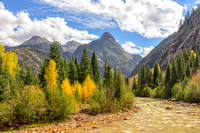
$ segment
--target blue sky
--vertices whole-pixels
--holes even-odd
[[[145,55],[157,45],[166,37],[178,29],[178,23],[188,11],[191,11],[200,1],[196,0],[143,0],[139,2],[136,0],[123,0],[123,4],[121,0],[103,0],[99,1],[95,0],[90,1],[84,0],[79,1],[77,0],[65,0],[64,2],[61,0],[0,0],[0,43],[4,45],[18,45],[22,42],[30,38],[31,36],[36,35],[47,38],[49,40],[55,39],[64,44],[68,41],[73,40],[83,43],[87,43],[93,40],[100,38],[104,32],[110,32],[124,49],[129,53],[136,54]]]

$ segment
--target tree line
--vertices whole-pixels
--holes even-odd
[[[38,75],[35,75],[30,67],[25,68],[24,64],[20,67],[17,61],[17,55],[11,51],[6,52],[4,47],[0,44],[0,127],[5,126],[10,127],[18,125],[29,124],[37,122],[41,123],[51,121],[63,120],[68,115],[76,113],[82,110],[82,105],[88,107],[87,113],[98,113],[117,112],[132,107],[134,100],[134,95],[130,87],[126,83],[120,71],[115,66],[114,71],[106,60],[104,76],[102,81],[95,50],[91,59],[89,59],[87,49],[85,44],[80,64],[77,59],[72,56],[69,62],[66,57],[62,57],[59,47],[55,41],[49,51],[49,56],[45,58],[42,64]]]
[[[177,98],[177,94],[173,94],[175,93],[179,93],[181,92],[174,91],[174,86],[180,85],[181,84],[182,85],[182,89],[180,90],[184,91],[184,87],[188,85],[188,80],[189,82],[192,78],[193,74],[194,74],[198,71],[200,63],[199,61],[200,51],[198,47],[196,54],[194,51],[190,49],[186,50],[186,49],[182,50],[177,57],[173,57],[171,64],[169,62],[168,64],[164,74],[163,73],[160,68],[159,64],[156,62],[153,69],[150,69],[148,65],[146,68],[144,64],[140,70],[138,75],[133,77],[132,91],[136,93],[134,94],[141,96],[148,96],[155,97],[172,98],[172,97],[182,100],[184,100],[184,96],[181,97],[183,98]],[[189,101],[194,101],[199,102],[200,98],[200,94],[198,86],[196,88],[198,91],[197,98],[194,98],[197,100],[190,100],[185,98],[185,100]],[[197,90],[192,90],[195,91]]]

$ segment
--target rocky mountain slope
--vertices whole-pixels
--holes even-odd
[[[167,65],[167,63],[172,61],[173,56],[177,56],[180,52],[181,50],[186,48],[186,49],[190,48],[195,51],[200,44],[200,7],[199,7],[188,17],[185,21],[180,27],[174,38],[173,42],[172,43],[169,47],[164,53],[161,58],[160,62],[159,62],[162,69],[165,69]]]
[[[106,32],[102,36],[99,40],[92,41],[91,43],[87,44],[88,52],[90,59],[92,56],[92,52],[95,50],[100,67],[100,70],[102,74],[104,72],[103,68],[106,60],[107,58],[108,63],[112,65],[113,68],[116,64],[118,67],[122,72],[125,76],[128,76],[133,68],[141,61],[142,57],[139,55],[133,55],[128,53],[121,47],[110,33]],[[35,36],[31,38],[32,39],[26,41],[20,45],[15,47],[6,47],[6,50],[11,50],[17,53],[19,60],[20,64],[24,63],[26,65],[24,66],[29,66],[33,68],[34,72],[37,73],[43,60],[48,54],[50,48],[52,44],[52,42],[38,36]],[[67,56],[68,60],[71,58],[72,54],[80,60],[81,59],[84,45],[81,44],[74,41],[70,41],[64,45],[62,45],[58,43],[63,56]]]
[[[155,62],[159,62],[161,57],[166,50],[171,44],[173,40],[176,33],[173,34],[169,36],[156,46],[148,55],[144,57],[136,67],[131,73],[129,76],[130,77],[131,77],[137,74],[139,71],[142,65],[145,64],[145,65],[151,67],[149,68],[153,68],[155,63]]]
[[[93,51],[95,51],[100,68],[101,73],[105,72],[104,71],[104,65],[107,58],[107,62],[113,67],[116,65],[117,66],[119,70],[121,70],[124,75],[127,76],[129,75],[132,69],[133,68],[141,61],[142,57],[139,55],[134,55],[130,54],[124,50],[110,33],[106,32],[101,36],[101,38],[100,39],[93,41],[86,45],[88,52],[89,57],[91,58],[92,56]],[[78,58],[78,62],[79,60],[80,62],[83,51],[84,45],[81,46],[80,45],[74,53],[74,56]]]
[[[159,62],[160,66],[162,70],[166,70],[165,69],[168,63],[172,61],[173,57],[178,55],[182,49],[187,49],[189,48],[195,51],[200,45],[200,7],[198,6],[196,10],[191,13],[191,15],[186,17],[187,18],[181,26],[180,24],[179,30],[175,33],[171,35],[165,39],[147,55],[132,72],[131,71],[130,77],[138,73],[139,70],[142,65],[144,64],[148,65],[152,68],[154,64],[156,61]]]

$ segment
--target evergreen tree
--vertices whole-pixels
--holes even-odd
[[[135,75],[133,79],[132,91],[137,89],[137,85]]]
[[[114,83],[118,82],[117,81],[117,68],[115,64],[114,71]]]
[[[165,84],[166,88],[171,88],[172,87],[171,83],[172,75],[171,70],[171,66],[168,62],[167,70],[166,68],[165,80]]]
[[[0,75],[0,102],[1,102],[8,97],[7,90],[8,92],[8,81],[5,77],[4,75]]]
[[[69,66],[68,61],[66,56],[64,59],[64,68],[65,78],[69,76]]]
[[[190,67],[193,68],[194,66],[194,53],[191,53],[190,58]]]
[[[106,79],[107,81],[107,67],[108,67],[107,63],[107,59],[106,59],[104,67],[104,71],[103,82],[104,86],[107,82]]]
[[[116,81],[117,84],[115,90],[116,88],[115,97],[116,98],[119,100],[120,100],[124,89],[125,89],[125,85],[123,77],[121,71],[118,71],[117,78],[117,83]]]
[[[65,72],[64,65],[64,61],[61,54],[60,49],[57,43],[57,41],[56,43],[54,40],[53,45],[54,46],[50,47],[50,51],[49,54],[50,60],[54,60],[56,63],[56,68],[58,71],[59,76],[58,79],[59,82],[57,83],[61,84],[62,83],[62,79],[63,81],[65,76],[64,74],[65,74],[64,70]]]
[[[150,86],[151,88],[152,82],[152,72],[149,66],[147,67],[146,76],[146,82],[149,88]]]
[[[172,72],[171,81],[171,85],[174,86],[179,80],[178,72],[177,65],[175,57],[174,56],[172,63]]]
[[[23,64],[21,68],[22,69],[17,71],[19,71],[19,79],[22,84],[25,84],[26,80],[25,82],[26,78],[26,70],[24,64]]]
[[[192,78],[192,74],[190,66],[190,65],[189,61],[187,64],[186,71],[186,75],[188,79]]]
[[[145,66],[144,64],[141,68],[139,73],[140,85],[141,88],[144,88],[146,84],[146,71]]]
[[[75,65],[77,69],[77,79],[79,76],[79,65],[78,60],[75,56]]]
[[[183,53],[181,52],[178,57],[177,62],[177,66],[179,77],[180,80],[183,81],[185,77],[185,63],[183,55]]]
[[[29,67],[28,66],[25,80],[25,84],[28,85],[34,85],[35,83],[35,79],[34,74],[31,68]]]
[[[47,82],[45,78],[44,77],[45,73],[45,69],[48,65],[49,64],[49,60],[45,57],[45,58],[41,67],[40,72],[38,76],[39,83],[40,87],[45,87],[47,84]]]
[[[72,56],[71,60],[70,58],[69,69],[69,79],[71,84],[72,84],[76,83],[74,82],[78,80],[77,71],[77,69],[74,61],[74,57]]]
[[[100,78],[100,74],[98,62],[96,56],[95,51],[93,51],[93,53],[91,63],[93,74],[94,82],[97,84],[99,84],[100,79],[98,78]]]
[[[159,73],[158,63],[156,62],[154,66],[153,79],[153,84],[156,85],[158,81]]]
[[[5,99],[7,98],[8,94],[6,93],[8,89],[8,83],[9,85],[8,79],[7,79],[5,74],[7,73],[4,72],[3,65],[3,60],[0,56],[0,102],[1,102]]]
[[[79,82],[82,83],[83,83],[85,79],[88,74],[92,74],[91,71],[90,63],[91,65],[90,60],[90,58],[89,60],[87,49],[85,44],[84,48],[83,53],[81,60],[81,62],[79,68]]]
[[[106,69],[107,67],[106,71],[106,75],[104,75],[104,79],[105,77],[104,82],[105,91],[107,98],[112,99],[113,99],[115,93],[113,89],[114,89],[113,82],[113,76],[112,69],[111,65],[107,65]]]
[[[127,77],[126,76],[125,81],[126,85],[129,85],[129,78]]]
[[[199,67],[199,55],[196,55],[195,66],[196,71]]]

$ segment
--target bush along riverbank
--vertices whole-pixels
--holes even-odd
[[[0,129],[16,129],[22,126],[37,123],[48,123],[65,120],[69,117],[80,113],[81,108],[87,105],[87,113],[92,114],[103,114],[120,112],[131,109],[133,106],[135,96],[130,87],[126,84],[121,72],[115,67],[113,74],[112,68],[106,61],[105,66],[103,81],[101,79],[100,73],[96,56],[94,51],[91,61],[90,58],[89,60],[86,45],[84,48],[83,54],[80,63],[73,56],[68,64],[67,58],[63,59],[58,46],[55,41],[50,50],[49,55],[44,61],[41,67],[40,73],[36,76],[30,68],[20,67],[17,61],[17,55],[11,51],[5,52],[4,47],[0,45],[0,118]]]
[[[173,98],[177,100],[182,100],[182,101],[198,103],[200,102],[200,89],[199,82],[193,82],[192,78],[194,74],[196,78],[198,78],[199,72],[198,73],[200,63],[199,59],[200,55],[200,50],[199,48],[195,54],[193,50],[187,49],[189,50],[184,50],[180,52],[180,54],[176,57],[174,57],[171,64],[168,63],[168,65],[165,71],[165,74],[163,74],[158,63],[157,62],[152,70],[148,67],[143,66],[140,71],[139,74],[133,77],[132,89],[136,96],[148,97],[163,98]]]
[[[46,125],[42,124],[44,125],[37,125],[42,127],[33,127],[36,125],[30,125],[29,127],[31,128],[27,128],[23,130],[16,130],[12,132],[17,133],[24,132],[22,133],[35,132],[51,132],[49,133],[56,132],[69,132],[71,128],[72,129],[76,128],[81,127],[84,129],[86,129],[88,128],[86,127],[91,125],[93,129],[99,128],[99,125],[105,124],[117,120],[128,120],[130,119],[129,116],[130,115],[139,111],[139,108],[135,106],[128,110],[123,110],[123,112],[114,113],[104,114],[89,114],[85,112],[86,113],[79,113],[72,115],[67,116],[68,122],[57,123],[44,126]],[[84,111],[86,111],[86,108],[84,108]],[[87,111],[89,111],[88,109]]]

